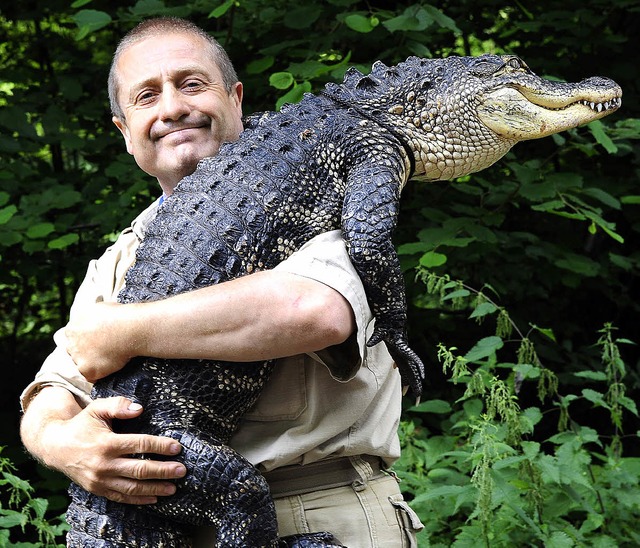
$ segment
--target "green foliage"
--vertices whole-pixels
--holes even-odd
[[[619,345],[632,343],[627,339],[614,339],[615,327],[605,324],[595,345],[600,351],[600,364],[592,370],[575,373],[592,384],[574,393],[561,394],[557,376],[543,365],[532,342],[513,326],[519,337],[507,340],[497,333],[505,329],[499,323],[509,321],[507,311],[488,301],[482,293],[466,289],[465,302],[457,302],[456,309],[471,310],[469,318],[495,316],[495,334],[484,337],[462,356],[456,349],[439,345],[438,357],[452,384],[465,387],[454,391],[453,405],[436,398],[407,409],[400,430],[404,453],[394,469],[403,481],[401,485],[427,527],[420,534],[421,546],[477,546],[480,538],[484,546],[606,546],[637,545],[640,540],[635,525],[640,516],[640,458],[623,456],[623,415],[639,416],[634,401],[625,396],[625,386],[621,382],[628,372]],[[569,412],[569,407],[584,411],[584,405],[608,411],[610,426],[599,432]],[[443,279],[434,279],[434,274],[421,268],[418,273],[432,296],[449,305],[448,295],[462,291],[447,281],[452,293],[441,292]],[[547,436],[545,423],[553,413],[559,415],[557,433]],[[506,345],[517,345],[517,363],[510,363]],[[521,409],[520,399],[531,399],[535,390],[538,404]]]
[[[8,458],[0,455],[0,521],[0,546],[21,548],[52,547],[62,548],[64,544],[64,535],[68,528],[63,515],[56,516],[52,518],[48,517],[49,509],[49,501],[45,498],[34,496],[34,489],[30,482],[15,475],[15,467]],[[37,542],[18,541],[17,538],[24,537],[26,533],[32,533],[33,537],[37,538]],[[0,453],[4,449],[0,446]]]
[[[401,432],[405,450],[398,467],[405,491],[427,526],[421,537],[423,545],[476,546],[479,539],[492,546],[636,545],[640,473],[637,410],[640,389],[639,352],[630,341],[637,337],[638,301],[640,173],[637,41],[640,1],[501,2],[497,0],[387,3],[350,0],[114,0],[47,1],[3,6],[0,16],[0,252],[0,339],[6,366],[3,401],[14,402],[21,387],[31,380],[49,346],[52,331],[66,320],[71,299],[87,264],[158,192],[155,182],[141,173],[127,153],[107,111],[106,76],[117,38],[143,18],[156,15],[186,16],[210,31],[227,48],[245,85],[245,112],[271,110],[340,79],[350,65],[366,72],[377,58],[391,65],[411,55],[436,56],[516,52],[539,74],[573,81],[598,74],[620,82],[624,93],[622,109],[610,118],[548,138],[519,144],[496,166],[453,183],[409,184],[404,188],[396,240],[408,287],[410,340],[430,368],[425,402],[406,410]],[[6,428],[16,429],[13,415]]]

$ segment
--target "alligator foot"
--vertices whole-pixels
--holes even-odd
[[[423,384],[425,377],[425,371],[424,364],[415,352],[409,347],[404,330],[389,328],[377,327],[384,322],[376,321],[377,326],[369,340],[367,342],[367,346],[371,347],[381,342],[385,343],[391,356],[398,367],[403,387],[408,387],[415,398],[419,400],[423,389]]]
[[[280,538],[278,543],[277,548],[345,548],[332,534],[324,532],[317,533],[313,533],[291,535]]]
[[[71,528],[67,535],[67,548],[189,548],[193,545],[190,528],[181,524],[140,510],[138,506],[117,503],[90,493],[73,483],[68,488],[73,500],[67,511],[66,518]]]

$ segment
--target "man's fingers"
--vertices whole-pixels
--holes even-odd
[[[120,492],[116,491],[108,491],[101,495],[115,502],[126,504],[143,505],[153,504],[157,502],[157,497],[151,496],[144,496],[126,495]]]
[[[142,405],[132,402],[130,399],[120,396],[105,398],[99,398],[93,401],[86,407],[86,411],[91,415],[102,420],[110,420],[115,418],[122,419],[127,419],[139,416],[142,411]]]
[[[153,504],[158,501],[158,497],[165,496],[169,496],[175,493],[176,488],[174,484],[158,482],[144,482],[126,481],[122,480],[113,484],[112,488],[105,491],[102,495],[109,499],[119,503],[134,504]]]
[[[117,434],[117,438],[114,442],[114,449],[121,455],[147,455],[151,458],[155,455],[170,456],[168,457],[179,455],[182,449],[179,442],[169,437],[155,436],[144,434]],[[141,461],[145,463],[150,461]]]
[[[143,454],[149,455],[149,459],[132,457],[128,458],[121,458],[116,461],[114,468],[118,476],[139,480],[171,480],[178,479],[185,476],[187,471],[185,466],[178,462],[153,460],[153,454],[147,453]]]

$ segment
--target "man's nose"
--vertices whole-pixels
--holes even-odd
[[[160,112],[159,113],[160,118],[164,120],[176,120],[189,113],[190,112],[190,108],[185,96],[173,85],[165,85],[163,88],[159,103]]]

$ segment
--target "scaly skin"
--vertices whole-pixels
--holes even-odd
[[[194,174],[182,180],[149,227],[119,300],[124,303],[157,299],[274,267],[315,235],[340,228],[351,259],[362,280],[376,321],[369,345],[385,342],[398,367],[404,385],[419,397],[425,376],[423,364],[407,343],[405,298],[402,276],[390,237],[396,224],[400,191],[409,179],[428,181],[454,178],[489,167],[520,140],[538,138],[601,118],[620,107],[621,90],[613,81],[594,77],[573,85],[542,80],[514,56],[484,55],[476,58],[412,59],[391,68],[377,62],[367,77],[352,68],[341,85],[328,85],[320,96],[306,96],[300,104],[285,106],[280,113],[268,113],[250,118],[238,142],[222,146],[219,155],[201,162]],[[237,427],[240,417],[254,404],[270,374],[271,363],[248,364],[139,358],[116,374],[95,384],[94,397],[123,395],[141,403],[146,410],[138,420],[121,423],[132,431],[175,437],[182,443],[188,474],[175,495],[151,507],[136,508],[106,501],[72,486],[71,493],[69,546],[190,546],[190,525],[210,525],[218,530],[217,546],[338,546],[337,541],[325,533],[278,540],[274,509],[265,480],[248,462],[225,445]]]

